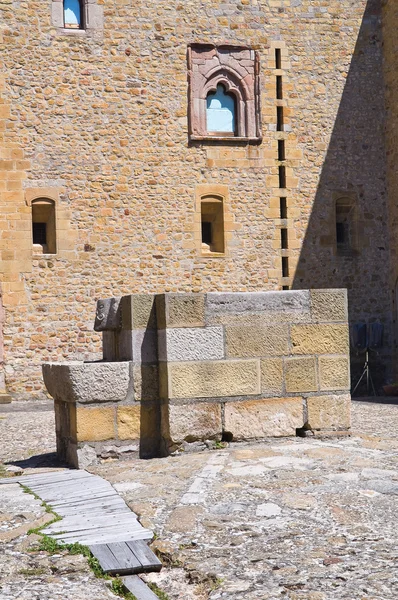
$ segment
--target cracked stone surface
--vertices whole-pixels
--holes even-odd
[[[160,574],[147,574],[146,579],[157,583],[170,600],[367,600],[390,600],[398,598],[397,551],[396,546],[398,475],[397,459],[398,443],[398,404],[380,404],[373,402],[353,402],[353,437],[326,439],[309,437],[272,440],[254,444],[230,444],[228,448],[187,453],[163,459],[118,461],[109,458],[91,470],[109,480],[140,518],[143,525],[157,532],[154,544],[166,565]],[[36,540],[21,530],[17,539],[0,544],[0,599],[23,598],[46,600],[59,597],[80,600],[114,597],[103,581],[96,580],[82,557],[64,555],[56,557],[41,553],[27,553],[26,548]],[[20,525],[21,505],[13,512],[9,502],[0,495],[0,535]],[[50,417],[43,418],[42,445],[51,449]],[[25,513],[32,522],[44,516],[35,503],[26,507]],[[17,413],[3,413],[0,422],[0,437]],[[6,453],[22,459],[18,443],[11,439]],[[21,574],[21,569],[45,569],[30,576]],[[23,448],[31,447],[33,442],[23,441]],[[41,418],[41,414],[32,413],[31,419]],[[15,590],[23,590],[24,595],[15,596]]]

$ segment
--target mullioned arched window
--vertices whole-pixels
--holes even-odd
[[[256,52],[246,47],[224,46],[212,46],[201,44],[193,44],[188,51],[189,73],[189,133],[191,139],[220,139],[233,137],[249,141],[261,141],[260,113],[259,60]]]

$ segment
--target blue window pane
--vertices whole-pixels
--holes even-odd
[[[235,101],[233,95],[227,94],[223,85],[219,84],[215,93],[209,93],[207,97],[207,109],[206,113],[207,117],[207,132],[222,132],[235,133]]]
[[[72,26],[77,28],[81,28],[81,11],[80,4],[79,0],[64,0],[64,21],[66,26]]]

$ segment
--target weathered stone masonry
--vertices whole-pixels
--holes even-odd
[[[278,290],[285,286],[297,288],[348,287],[350,321],[380,319],[386,326],[385,364],[389,364],[391,353],[391,293],[390,242],[395,243],[395,228],[389,237],[386,193],[381,29],[379,1],[312,0],[260,2],[135,2],[128,6],[119,0],[90,2],[86,30],[64,31],[60,20],[58,0],[35,2],[4,1],[0,3],[0,205],[2,217],[0,231],[1,273],[5,313],[4,338],[4,367],[7,389],[16,399],[44,393],[39,364],[47,360],[94,360],[100,357],[100,336],[91,331],[91,305],[96,298],[141,293]],[[261,142],[188,140],[188,49],[193,44],[247,47],[258,56]],[[223,189],[225,236],[225,253],[221,256],[202,256],[199,239],[201,185],[211,194]],[[32,201],[43,196],[56,203],[57,254],[34,255],[31,235]],[[337,194],[356,199],[359,240],[357,251],[346,257],[336,253],[334,202]],[[387,40],[385,59],[387,77],[394,78],[394,50]],[[285,188],[281,188],[278,140],[285,140]],[[275,75],[283,76],[283,99],[276,98]],[[395,15],[392,3],[386,3],[388,31]],[[277,107],[283,108],[283,129],[277,132]],[[287,198],[287,218],[281,218],[280,197]],[[289,277],[282,277],[282,258],[288,259]],[[281,229],[288,231],[287,249],[281,247]],[[275,49],[280,49],[281,69],[275,66]],[[389,154],[393,162],[394,135],[390,135]],[[392,108],[394,94],[386,96]]]
[[[145,457],[168,453],[177,449],[185,442],[228,439],[243,440],[296,435],[296,430],[307,427],[324,432],[347,430],[350,426],[349,355],[346,293],[342,290],[314,290],[256,293],[229,293],[134,295],[98,302],[96,328],[103,332],[103,363],[49,363],[43,365],[44,381],[55,402],[58,453],[62,459],[78,466],[85,457],[96,454],[138,452]]]

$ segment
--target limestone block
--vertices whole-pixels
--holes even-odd
[[[283,377],[283,362],[281,358],[268,358],[261,361],[261,393],[282,393]]]
[[[161,330],[158,333],[159,347],[159,360],[164,361],[179,361],[224,359],[224,336],[222,327],[207,327],[205,328],[180,328]]]
[[[314,324],[312,325],[292,325],[291,331],[292,350],[293,354],[348,354],[349,348],[348,325],[326,324]]]
[[[119,349],[118,356],[119,360],[132,360],[134,364],[149,363],[157,363],[157,333],[155,329],[142,329],[130,330],[122,329],[118,336],[118,345]]]
[[[206,298],[206,324],[212,324],[216,323],[231,324],[239,323],[254,324],[285,322],[309,322],[311,318],[310,303],[310,293],[306,290],[294,291],[237,293],[207,293]]]
[[[316,359],[313,357],[304,358],[298,357],[294,358],[286,359],[285,364],[286,390],[288,392],[309,392],[318,390],[316,370]]]
[[[326,289],[324,290],[311,290],[311,296],[312,314],[313,320],[330,322],[337,321],[348,321],[347,293],[345,289]]]
[[[50,395],[57,400],[67,402],[87,403],[94,402],[116,402],[124,400],[128,396],[130,379],[130,362],[95,362],[91,363],[75,362],[61,363],[43,363],[42,368],[44,382]]]
[[[350,390],[350,369],[348,357],[344,356],[330,357],[332,356],[321,356],[319,359],[319,366],[320,388],[322,391],[345,390]]]
[[[118,436],[120,440],[132,439],[132,440],[140,438],[141,414],[141,406],[137,404],[132,406],[119,406],[117,410],[117,426]]]
[[[204,294],[195,293],[197,294],[166,294],[163,296],[164,308],[164,317],[162,322],[160,318],[158,325],[160,329],[167,327],[203,327],[205,324],[205,298]]]
[[[121,302],[122,328],[127,330],[140,329],[156,329],[156,319],[155,296],[151,294],[131,294],[133,295],[122,296]]]
[[[350,394],[343,394],[341,395],[317,396],[307,399],[308,423],[313,429],[336,430],[344,430],[350,428],[350,411],[351,399]]]
[[[258,360],[238,360],[234,361],[199,362],[191,363],[169,363],[169,398],[212,397],[247,395],[252,395],[260,393],[260,366]]]
[[[115,409],[112,405],[108,407],[97,407],[93,408],[81,407],[76,407],[76,439],[78,442],[83,441],[102,441],[112,439],[116,437],[115,424]]]
[[[147,401],[156,400],[159,398],[158,371],[158,365],[133,365],[133,372],[134,394],[134,401]]]
[[[94,326],[94,331],[119,330],[121,327],[120,298],[113,298],[103,299],[97,301],[96,316]]]
[[[178,405],[169,404],[169,439],[176,443],[184,441],[192,442],[198,440],[212,439],[216,438],[221,439],[222,430],[221,409],[221,405],[217,403],[211,403],[201,402],[201,403]]]
[[[281,355],[289,353],[289,338],[287,325],[263,326],[258,326],[260,327],[240,325],[225,326],[226,342],[226,353],[227,357],[253,357],[271,355]]]
[[[304,426],[304,417],[303,402],[301,398],[279,398],[277,399],[265,399],[248,401],[228,402],[225,405],[225,422],[224,429],[232,434],[234,439],[238,440],[268,437],[292,436],[296,435],[296,429]]]

